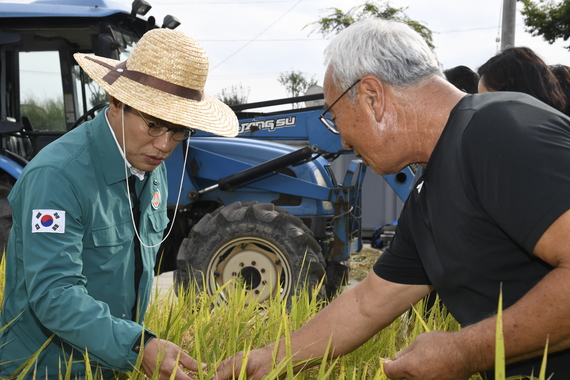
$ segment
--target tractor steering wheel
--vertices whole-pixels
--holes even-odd
[[[108,103],[102,103],[95,106],[89,110],[76,120],[72,125],[69,130],[73,130],[74,129],[88,119],[88,118],[93,119],[95,116],[96,112],[97,112],[108,105]]]

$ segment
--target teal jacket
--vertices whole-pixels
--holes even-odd
[[[138,356],[134,348],[140,339],[144,314],[149,302],[158,247],[168,222],[166,203],[167,195],[166,169],[163,164],[150,173],[142,195],[143,181],[135,180],[139,195],[141,215],[139,233],[144,245],[141,244],[143,271],[136,300],[134,285],[135,260],[134,247],[135,236],[126,187],[124,161],[102,112],[92,121],[85,123],[44,148],[26,167],[9,196],[13,211],[13,224],[7,250],[5,297],[1,315],[1,327],[11,323],[0,335],[0,378],[8,377],[53,335],[53,340],[38,358],[37,378],[56,378],[71,356],[74,360],[72,377],[84,375],[83,354],[87,351],[92,365],[105,369],[104,376],[109,377],[113,370],[124,371],[132,370]],[[140,317],[133,316],[132,311],[136,301],[140,307]]]

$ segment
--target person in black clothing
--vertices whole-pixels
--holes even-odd
[[[564,111],[567,105],[567,100],[559,82],[548,65],[533,51],[526,47],[509,47],[492,57],[477,69],[480,79],[478,89],[478,93],[501,91],[523,92],[532,96],[560,111]]]
[[[320,118],[329,130],[342,136],[344,148],[351,149],[377,174],[396,173],[407,165],[418,164],[425,168],[404,206],[395,236],[370,273],[362,282],[347,290],[303,326],[281,341],[277,349],[274,344],[249,352],[245,370],[250,379],[261,379],[291,351],[294,361],[323,357],[327,350],[335,357],[353,351],[401,315],[435,288],[450,312],[463,326],[459,332],[433,331],[420,335],[405,349],[384,362],[384,372],[390,379],[467,379],[477,371],[492,379],[495,356],[495,332],[499,294],[503,294],[503,328],[508,376],[538,374],[545,346],[548,342],[547,376],[555,380],[570,378],[570,198],[570,173],[566,165],[570,160],[570,118],[527,94],[506,92],[467,95],[446,80],[433,53],[420,36],[405,24],[378,19],[369,19],[352,24],[333,39],[325,52],[328,65],[324,80],[324,92],[327,108]],[[228,379],[242,370],[243,352],[222,361],[218,369],[218,379]]]
[[[562,110],[566,115],[570,116],[570,67],[565,65],[559,64],[551,65],[550,68],[552,72],[557,79],[559,83],[563,93],[565,94],[567,102],[566,107]]]
[[[480,78],[477,73],[466,66],[461,65],[448,69],[444,70],[444,74],[447,80],[456,87],[462,91],[467,93],[472,94],[478,93],[478,86]]]

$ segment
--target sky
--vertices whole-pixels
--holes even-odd
[[[329,14],[331,8],[338,8],[345,12],[356,6],[363,4],[366,0],[147,0],[153,7],[147,15],[152,15],[161,23],[165,14],[172,14],[182,22],[178,29],[188,34],[195,39],[205,48],[210,60],[210,72],[205,91],[214,96],[233,86],[241,87],[249,94],[248,101],[253,102],[287,97],[286,89],[277,81],[280,74],[300,70],[307,79],[315,78],[321,86],[325,71],[323,52],[331,37],[326,38],[313,30],[312,23]],[[421,22],[432,30],[436,54],[443,69],[464,65],[475,70],[500,49],[500,44],[496,40],[500,35],[502,0],[390,0],[390,6],[407,8],[404,12],[412,19]],[[570,41],[558,41],[551,46],[540,37],[532,37],[525,29],[523,18],[520,14],[521,4],[517,4],[515,45],[530,47],[549,64],[559,63],[570,65],[570,52],[563,47],[570,45]],[[130,6],[131,1],[120,0]]]

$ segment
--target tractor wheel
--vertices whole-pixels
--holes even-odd
[[[311,232],[300,219],[290,214],[287,210],[268,203],[246,202],[237,202],[218,209],[202,218],[194,227],[178,252],[178,269],[175,274],[175,290],[182,286],[185,290],[191,283],[196,283],[199,289],[212,295],[228,282],[239,279],[243,281],[248,297],[248,302],[262,302],[271,298],[279,297],[284,300],[304,289],[311,292],[324,281],[325,271],[325,263],[318,244],[314,239]],[[227,301],[234,287],[226,286],[220,293],[221,298]],[[322,300],[326,291],[322,285],[317,296]]]
[[[339,262],[333,261],[327,263],[326,272],[326,294],[327,300],[331,300],[338,296],[339,292],[344,286],[348,285],[349,275],[349,266]]]

